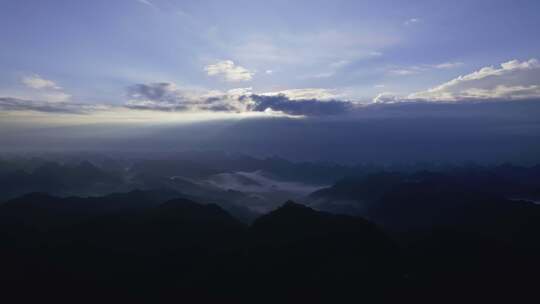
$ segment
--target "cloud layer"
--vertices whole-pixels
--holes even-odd
[[[4,112],[17,111],[29,111],[51,113],[57,113],[80,114],[90,113],[99,110],[105,110],[110,106],[93,104],[80,104],[68,102],[57,102],[39,101],[24,99],[9,97],[0,97],[0,111]]]
[[[489,66],[456,78],[430,89],[406,95],[397,95],[390,93],[382,93],[376,96],[371,104],[349,101],[336,90],[319,88],[292,89],[272,92],[255,93],[250,87],[233,89],[226,91],[182,88],[171,82],[142,83],[129,86],[126,93],[127,101],[122,105],[85,104],[68,102],[70,98],[56,82],[44,78],[36,74],[23,78],[21,82],[35,93],[27,97],[15,96],[0,97],[0,108],[3,112],[14,111],[31,111],[53,113],[87,113],[109,109],[122,110],[146,110],[164,112],[210,113],[214,112],[229,113],[269,113],[273,115],[312,117],[347,115],[352,117],[366,113],[365,108],[382,104],[411,103],[452,103],[496,101],[535,100],[540,99],[540,62],[534,58],[526,61],[513,60],[503,63],[499,66]],[[208,68],[209,74],[222,76],[238,80],[246,77],[244,68],[237,66],[231,61],[223,65],[217,64]],[[437,65],[423,66],[432,69],[446,69],[456,67],[459,63],[450,62]]]
[[[438,86],[425,91],[410,94],[406,99],[416,99],[436,101],[490,100],[504,100],[527,99],[540,97],[540,62],[536,59],[532,59],[525,61],[513,60],[503,63],[498,67],[490,66],[482,68],[472,73],[458,77]]]
[[[140,109],[164,111],[191,111],[236,112],[240,113],[249,112],[278,112],[289,115],[302,116],[318,116],[344,114],[354,106],[351,102],[327,99],[332,96],[327,90],[319,89],[292,90],[273,93],[258,94],[252,93],[251,88],[243,88],[230,90],[226,92],[216,91],[191,91],[179,88],[173,83],[152,83],[150,84],[138,84],[128,88],[128,101],[125,106],[132,109]]]
[[[273,95],[275,96],[257,95],[254,94],[249,97],[253,102],[250,106],[250,111],[262,112],[268,110],[278,111],[292,115],[315,116],[338,115],[348,113],[353,108],[353,104],[351,102],[335,100],[324,101],[317,99],[312,99],[292,100],[285,95]]]
[[[150,83],[148,84],[137,84],[129,87],[127,95],[128,101],[125,106],[132,109],[139,109],[163,111],[189,111],[193,112],[200,111],[225,112],[245,112],[248,108],[248,100],[244,97],[249,91],[249,89],[236,89],[225,92],[217,91],[200,91],[181,89],[172,83]]]

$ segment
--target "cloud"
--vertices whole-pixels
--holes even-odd
[[[272,92],[254,92],[250,87],[238,88],[226,91],[182,88],[170,82],[157,82],[129,86],[126,93],[127,101],[123,106],[109,108],[169,112],[211,113],[211,112],[251,114],[260,113],[280,114],[294,116],[329,116],[342,115],[355,116],[361,106],[357,103],[347,100],[344,95],[332,89],[316,88],[291,89]],[[387,92],[380,93],[372,100],[374,105],[423,102],[490,101],[507,101],[527,99],[540,99],[540,63],[535,58],[527,61],[512,60],[497,66],[484,67],[472,73],[461,76],[428,90],[401,96]],[[108,106],[98,105],[72,104],[65,101],[70,97],[55,82],[38,77],[41,81],[28,81],[38,88],[41,98],[27,97],[2,97],[0,107],[4,111],[25,111],[83,113],[101,109]],[[454,67],[457,63],[442,63],[435,65],[425,65],[424,68],[443,69]],[[376,88],[382,88],[381,84]]]
[[[323,68],[318,69],[322,72],[312,73],[298,78],[302,79],[314,79],[329,78],[334,76],[339,73],[344,69],[349,66],[350,66],[355,62],[372,58],[379,57],[383,55],[381,52],[374,51],[364,54],[348,54],[349,58],[347,59],[337,59],[334,61],[324,64],[319,65]]]
[[[194,112],[199,111],[249,113],[253,112],[280,113],[297,116],[311,116],[334,115],[346,113],[354,106],[351,102],[332,99],[338,96],[328,90],[322,89],[297,89],[258,94],[252,92],[252,88],[239,88],[226,91],[196,91],[181,89],[171,83],[152,83],[148,84],[139,84],[129,87],[127,95],[129,101],[124,105],[131,109],[182,112]]]
[[[334,71],[330,71],[328,72],[322,72],[320,73],[307,75],[303,77],[299,77],[301,78],[312,79],[317,79],[333,77],[335,74],[335,72]]]
[[[285,90],[274,92],[261,93],[260,95],[269,96],[273,96],[282,95],[286,97],[291,100],[314,99],[322,100],[326,100],[339,99],[341,96],[335,92],[335,90],[324,89],[320,88],[307,88],[303,89],[293,89]]]
[[[61,90],[61,86],[60,88],[54,81],[48,80],[36,74],[26,76],[22,78],[22,83],[28,87],[34,89],[48,89]]]
[[[31,111],[35,112],[58,113],[83,114],[99,110],[103,110],[109,108],[109,106],[92,104],[78,104],[67,102],[57,102],[53,103],[45,101],[39,101],[9,97],[0,97],[0,110],[4,112],[17,111]]]
[[[463,75],[428,90],[414,93],[407,96],[407,99],[416,99],[438,101],[482,100],[505,99],[524,99],[540,97],[539,89],[540,83],[540,62],[536,59],[532,59],[525,61],[513,60],[502,63],[499,67],[491,66],[485,67],[469,74]]]
[[[166,82],[161,83],[141,84],[137,84],[132,86],[128,88],[128,97],[131,99],[160,100],[168,98],[178,90],[175,84]]]
[[[425,69],[420,67],[412,66],[412,67],[393,69],[392,69],[388,71],[388,74],[398,76],[405,76],[417,74],[425,70]]]
[[[26,94],[29,96],[25,96],[21,99],[27,99],[44,101],[56,103],[59,102],[64,102],[68,101],[71,97],[71,95],[64,92],[62,87],[61,87],[55,82],[51,80],[46,79],[37,74],[31,74],[33,75],[26,76],[21,79],[22,84],[33,91]]]
[[[358,118],[376,118],[411,117],[427,119],[432,118],[454,117],[459,118],[483,118],[495,121],[501,118],[511,119],[522,123],[533,120],[540,121],[537,117],[540,113],[540,99],[512,100],[502,100],[498,102],[433,102],[422,100],[416,100],[404,99],[392,94],[380,94],[380,103],[372,103],[357,107],[350,117]]]
[[[39,97],[42,100],[53,103],[60,103],[69,101],[71,97],[71,95],[61,91],[56,91],[52,92],[42,92]]]
[[[461,62],[443,62],[445,63],[434,64],[430,64],[416,65],[405,67],[392,68],[387,71],[388,74],[396,76],[404,76],[413,75],[432,70],[437,69],[439,70],[444,69],[453,69],[461,66],[464,64]]]
[[[32,98],[0,97],[0,111],[7,113],[21,111],[52,113],[83,114],[114,112],[137,114],[133,111],[146,110],[160,112],[183,113],[214,113],[252,115],[297,117],[302,116],[323,116],[344,114],[348,112],[355,106],[352,102],[335,99],[339,97],[330,90],[322,89],[297,89],[258,94],[253,92],[251,87],[231,89],[227,91],[211,90],[197,90],[181,88],[171,82],[157,82],[145,84],[136,84],[127,88],[126,94],[127,100],[124,105],[119,106],[99,104],[90,104],[67,102],[52,102]]]
[[[242,96],[250,95],[250,88],[234,89],[227,92],[215,91],[202,91],[182,89],[178,88],[174,83],[163,83],[136,84],[128,88],[127,96],[128,100],[126,107],[133,109],[141,109],[165,111],[204,111],[227,112],[244,112],[247,108],[246,101]]]
[[[233,82],[244,81],[248,81],[252,79],[254,75],[254,72],[251,72],[247,69],[241,66],[236,65],[232,60],[224,60],[218,62],[214,64],[207,65],[204,69],[209,76],[219,76],[223,77],[227,81]]]
[[[155,9],[157,8],[153,3],[148,0],[135,0],[139,3],[143,4],[152,8]]]
[[[374,98],[372,102],[376,104],[387,103],[393,103],[402,101],[403,99],[392,93],[386,92],[378,94],[375,98]]]
[[[300,33],[296,31],[276,31],[269,33],[254,35],[241,35],[232,41],[222,41],[222,37],[217,38],[216,45],[224,48],[223,52],[228,54],[244,63],[262,70],[268,67],[280,67],[280,71],[288,71],[305,74],[313,73],[317,74],[334,71],[340,67],[352,65],[357,62],[373,59],[382,55],[379,51],[399,42],[403,38],[382,28],[376,31],[367,28],[339,29],[312,30]]]
[[[463,65],[463,63],[461,62],[448,62],[444,63],[438,64],[431,66],[437,69],[451,69],[459,67]]]
[[[248,108],[252,111],[262,112],[267,110],[278,111],[292,115],[313,116],[322,116],[346,114],[352,110],[354,105],[350,102],[346,101],[333,100],[323,101],[316,99],[310,99],[292,100],[283,94],[271,96],[265,95],[254,95],[249,96],[255,102]]]
[[[330,65],[331,68],[339,69],[344,67],[350,64],[352,62],[349,60],[337,60],[339,61],[332,62]]]
[[[416,23],[420,23],[423,21],[419,18],[411,18],[407,20],[403,23],[408,26],[409,25],[418,24]]]

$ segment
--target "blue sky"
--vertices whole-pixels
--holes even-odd
[[[50,109],[49,104],[116,106],[130,105],[128,109],[139,109],[249,112],[241,97],[250,95],[275,96],[280,92],[287,97],[285,101],[270,101],[275,107],[300,99],[336,99],[368,104],[379,96],[378,102],[422,98],[427,100],[496,99],[535,98],[540,92],[540,47],[539,1],[480,0],[475,1],[252,1],[95,0],[91,1],[56,0],[1,0],[0,5],[0,96],[10,105],[3,108],[4,112],[16,109],[19,103],[40,103],[31,110]],[[266,112],[285,111],[286,105]],[[460,76],[465,79],[446,85]]]

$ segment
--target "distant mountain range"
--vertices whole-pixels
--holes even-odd
[[[251,225],[243,223],[215,204],[201,204],[185,198],[174,198],[175,193],[166,191],[140,191],[89,198],[62,198],[36,193],[23,196],[0,205],[0,286],[7,292],[18,294],[22,299],[31,300],[44,295],[63,301],[70,299],[95,300],[105,297],[136,301],[168,302],[172,299],[211,301],[218,299],[237,302],[250,302],[264,294],[260,302],[296,302],[302,300],[326,303],[356,301],[392,302],[404,298],[414,298],[421,302],[429,302],[452,290],[452,295],[445,299],[465,298],[467,302],[477,297],[492,299],[518,292],[524,296],[533,292],[539,265],[540,247],[538,242],[540,206],[522,202],[504,201],[466,201],[452,206],[444,193],[435,188],[419,193],[420,188],[408,187],[393,193],[409,200],[398,206],[390,204],[396,196],[382,199],[389,218],[395,219],[398,227],[412,229],[388,234],[379,226],[362,218],[323,212],[292,202],[256,219]],[[438,201],[432,200],[435,192],[443,195]],[[32,288],[33,293],[23,293],[28,288]],[[437,211],[440,217],[432,218]]]
[[[310,170],[287,177],[258,168],[252,171],[203,170],[192,164],[191,170],[183,171],[184,165],[173,166],[173,162],[137,162],[126,164],[80,162],[66,163],[33,161],[0,162],[0,196],[5,198],[0,207],[0,290],[5,295],[18,296],[22,302],[46,298],[74,302],[119,301],[166,303],[171,301],[204,302],[309,302],[320,303],[413,301],[423,303],[440,303],[500,301],[519,302],[534,295],[540,271],[540,205],[534,202],[540,198],[540,167],[521,167],[509,165],[486,167],[469,165],[444,167],[437,170],[395,170],[367,168],[338,178],[336,182],[307,194],[305,190],[314,185],[299,179]],[[299,203],[279,199],[288,195],[296,195]]]

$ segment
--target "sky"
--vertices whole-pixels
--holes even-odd
[[[0,0],[0,151],[26,151],[34,149],[79,150],[96,149],[162,151],[195,148],[244,152],[259,155],[282,155],[290,158],[358,161],[371,160],[510,160],[538,162],[540,153],[540,2],[535,0],[417,1],[253,1],[98,0],[88,1],[58,0]]]
[[[364,157],[378,158],[381,145],[396,152],[387,159],[398,158],[408,149],[412,160],[438,143],[437,157],[459,146],[477,148],[455,152],[464,160],[470,156],[503,159],[535,158],[540,152],[540,24],[540,2],[535,0],[417,1],[252,1],[101,0],[85,1],[61,0],[0,0],[0,144],[4,149],[18,147],[79,147],[130,146],[125,142],[138,137],[140,148],[154,141],[159,148],[179,147],[188,142],[194,146],[278,153],[290,149],[289,155],[299,158],[311,153],[313,159],[328,153],[327,159]],[[237,125],[201,124],[216,121],[246,121]],[[342,155],[335,156],[333,144]],[[265,122],[269,117],[280,122]],[[194,125],[180,130],[174,127]]]
[[[1,0],[0,5],[0,36],[2,43],[0,50],[0,96],[38,102],[122,106],[180,110],[208,111],[208,107],[190,105],[183,107],[182,103],[204,103],[200,99],[229,97],[227,101],[211,105],[210,112],[217,108],[245,112],[237,100],[239,95],[260,94],[264,95],[283,94],[291,99],[336,99],[364,103],[412,96],[443,100],[463,99],[467,94],[476,98],[535,96],[540,92],[538,72],[530,79],[532,72],[526,69],[539,69],[540,40],[538,36],[540,3],[536,1],[383,1],[184,1],[162,0],[74,1]],[[493,81],[493,85],[465,86],[470,93],[444,91],[428,94],[424,93],[459,77],[492,68],[497,78],[497,70],[505,71],[504,63],[517,74],[526,74]],[[148,90],[169,96],[146,96]]]

